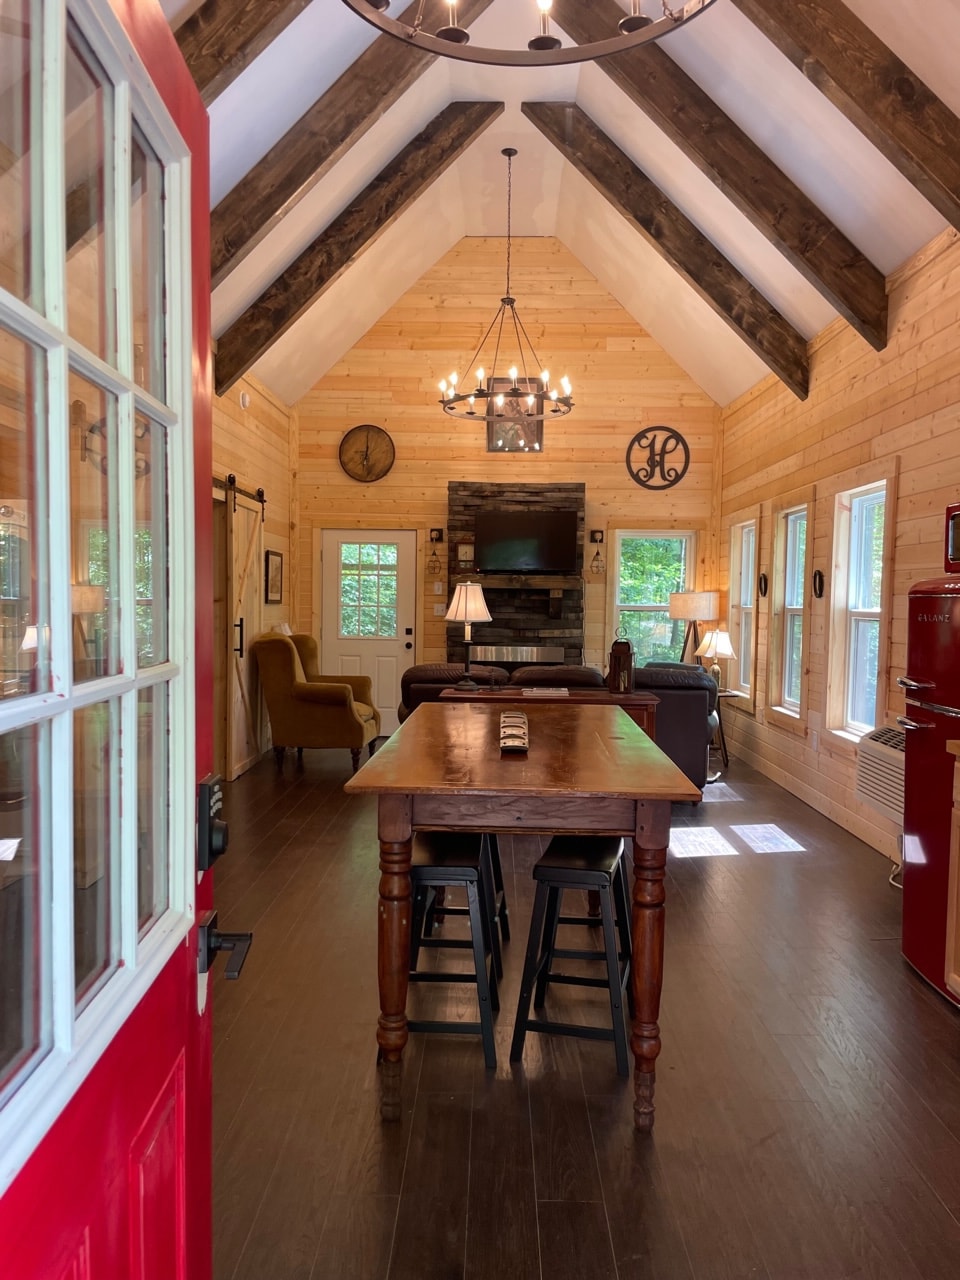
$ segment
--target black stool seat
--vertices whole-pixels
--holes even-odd
[[[532,872],[537,885],[510,1057],[512,1061],[520,1061],[527,1031],[614,1041],[618,1074],[629,1075],[624,1003],[633,1004],[629,983],[631,966],[630,916],[622,838],[614,837],[555,836]],[[603,988],[609,992],[611,1027],[556,1022],[543,1017],[530,1017],[531,997],[536,1010],[543,1006],[550,983]],[[562,894],[568,889],[593,890],[599,895],[604,943],[604,950],[557,947],[557,929],[562,925],[597,925],[595,917],[561,915]],[[562,958],[605,962],[606,976],[602,978],[554,972],[554,961]]]
[[[431,832],[414,835],[411,874],[413,900],[409,981],[431,983],[468,983],[477,985],[479,1021],[473,1022],[408,1019],[408,1029],[418,1031],[481,1035],[486,1067],[493,1069],[496,1065],[492,1015],[499,1007],[497,976],[499,955],[495,909],[495,894],[489,844],[485,836],[478,833],[451,833]],[[430,891],[457,885],[462,886],[467,894],[467,908],[442,907],[445,915],[464,915],[469,919],[470,939],[455,939],[436,936],[432,933]],[[473,957],[473,971],[417,971],[421,948],[470,949]]]

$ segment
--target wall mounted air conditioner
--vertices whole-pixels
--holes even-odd
[[[902,828],[903,818],[904,784],[905,732],[897,728],[881,727],[863,736],[858,747],[855,793],[858,799],[874,808]]]

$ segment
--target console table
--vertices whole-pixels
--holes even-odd
[[[440,693],[440,701],[491,703],[509,702],[527,707],[538,704],[554,704],[609,706],[620,706],[630,717],[655,742],[656,708],[659,700],[655,694],[645,691],[616,693],[603,689],[588,687],[573,687],[565,691],[554,692],[541,688],[534,694],[523,694],[523,685],[494,687],[480,687],[473,690],[450,687]]]

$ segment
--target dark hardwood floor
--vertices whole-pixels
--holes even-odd
[[[506,948],[496,1074],[484,1072],[479,1038],[412,1036],[405,1058],[403,1122],[384,1126],[378,1118],[375,1057],[377,852],[375,800],[343,795],[350,754],[316,751],[278,776],[271,757],[225,791],[231,848],[216,870],[220,928],[254,929],[255,941],[240,982],[215,982],[215,1280],[717,1280],[721,1278],[955,1280],[960,1274],[960,1014],[915,976],[899,956],[899,891],[888,883],[891,863],[735,759],[700,807],[676,806],[668,870],[666,952],[655,1131],[648,1138],[631,1128],[632,1084],[617,1077],[611,1044],[528,1035],[522,1069],[507,1061],[539,845],[531,837],[501,840],[514,939]],[[604,992],[568,988],[562,998],[602,1019]],[[470,997],[461,991],[451,1009],[471,1018]]]

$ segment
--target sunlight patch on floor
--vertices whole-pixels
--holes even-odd
[[[676,828],[671,832],[670,853],[677,857],[701,857],[738,856],[738,851],[719,832],[712,828],[688,828]]]
[[[719,781],[703,787],[703,802],[729,801],[742,801],[742,796],[726,783]]]
[[[785,852],[801,852],[805,849],[775,824],[757,824],[755,825],[731,825],[731,830],[747,843],[753,851],[760,853]]]

